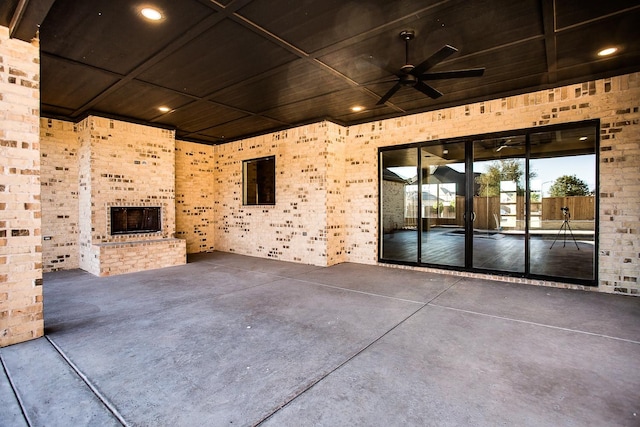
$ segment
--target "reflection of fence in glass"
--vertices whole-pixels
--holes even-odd
[[[530,228],[551,229],[558,228],[564,219],[561,207],[568,207],[571,215],[572,227],[590,230],[594,230],[595,208],[595,196],[569,196],[565,197],[544,197],[541,202],[531,202],[531,219]],[[505,227],[504,216],[514,220],[505,222],[511,228],[517,227],[524,230],[525,208],[525,196],[517,196],[514,204],[502,205],[498,196],[488,197],[475,196],[474,201],[474,212],[476,212],[476,218],[474,222],[474,228],[485,229],[497,229]],[[462,218],[458,218],[458,225],[463,225]]]
[[[568,207],[573,229],[593,230],[595,215],[595,196],[568,196],[566,197],[544,197],[541,202],[531,202],[531,216],[530,229],[546,229],[553,230],[559,228],[565,218],[560,207]],[[493,196],[489,197],[475,196],[473,201],[475,214],[474,228],[487,230],[514,229],[524,230],[525,206],[525,196],[516,196],[514,204],[505,205],[501,203],[500,196]],[[432,226],[443,225],[451,225],[464,226],[464,196],[457,196],[450,206],[438,217],[434,214],[428,218],[433,219]],[[406,197],[405,214],[405,227],[417,225],[416,195],[414,190],[412,197]],[[509,217],[511,221],[503,221],[504,217]],[[426,207],[431,211],[432,207]]]
[[[422,184],[422,218],[445,218],[456,219],[456,202],[457,198],[456,191],[456,183],[440,183],[436,184]],[[405,218],[415,218],[417,211],[417,185],[407,185],[405,188]]]

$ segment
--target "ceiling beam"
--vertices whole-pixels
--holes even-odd
[[[114,84],[83,105],[75,111],[72,116],[75,117],[81,116],[106,97],[134,79],[139,75],[163,59],[184,46],[189,42],[206,31],[225,17],[214,14],[203,20],[179,37],[162,48]]]
[[[232,1],[226,8],[213,0],[198,0],[201,4],[205,5],[217,12],[200,22],[188,31],[159,50],[141,63],[135,68],[117,82],[73,112],[71,117],[77,117],[81,116],[91,109],[102,100],[159,62],[214,26],[224,19],[233,15],[237,9],[243,6],[251,0],[238,0]],[[30,0],[33,1],[54,1],[52,0]]]
[[[399,23],[409,19],[415,16],[444,5],[452,1],[450,0],[441,0],[441,1],[423,8],[408,15],[386,23],[385,24],[324,48],[312,53],[306,52],[301,48],[288,42],[252,21],[235,12],[228,15],[231,19],[259,35],[270,40],[282,48],[318,67],[363,93],[366,96],[377,100],[380,96],[371,90],[355,81],[331,66],[319,60],[320,57],[334,51],[341,49],[344,45],[368,38],[388,31]],[[403,113],[405,111],[399,107],[389,102],[386,104],[397,112]],[[249,2],[246,0],[235,0],[230,6],[235,5],[239,2],[244,4]],[[209,98],[213,96],[215,92],[208,95]],[[259,78],[262,76],[256,76],[253,78]],[[237,6],[235,10],[240,9]]]
[[[9,25],[9,31],[10,37],[19,39],[28,42],[37,37],[40,25],[48,13],[55,0],[20,0],[17,5]]]
[[[640,4],[633,6],[624,9],[618,10],[614,12],[607,14],[600,15],[594,18],[579,22],[560,28],[556,28],[556,31],[561,32],[579,27],[590,24],[617,16],[624,15],[640,10]]]
[[[556,33],[555,10],[554,0],[541,0],[542,12],[542,17],[546,52],[548,83],[555,83],[557,80],[557,50]]]

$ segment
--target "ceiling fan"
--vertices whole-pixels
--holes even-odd
[[[405,65],[401,67],[399,71],[394,73],[398,78],[396,84],[378,101],[376,105],[380,105],[384,104],[403,86],[410,86],[430,97],[434,99],[441,97],[443,94],[439,91],[425,83],[426,80],[436,80],[456,78],[479,77],[483,75],[485,68],[478,68],[427,73],[427,71],[459,50],[449,45],[445,45],[438,51],[416,66],[409,63],[409,41],[415,38],[415,32],[412,30],[406,30],[399,33],[400,37],[405,41]]]

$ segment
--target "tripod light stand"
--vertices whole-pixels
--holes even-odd
[[[562,207],[561,210],[564,216],[564,220],[561,227],[552,244],[550,249],[552,249],[558,238],[564,230],[563,239],[563,247],[567,246],[566,245],[567,229],[575,244],[577,249],[580,250],[574,236],[571,228],[569,224],[570,215],[568,207]]]

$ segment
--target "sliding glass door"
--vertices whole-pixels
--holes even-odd
[[[399,148],[391,147],[380,150],[380,261],[488,272],[535,278],[548,278],[587,284],[596,283],[597,211],[597,162],[598,122],[591,122],[423,143]]]
[[[575,128],[531,134],[530,170],[533,177],[530,182],[530,224],[529,228],[530,266],[531,274],[564,278],[574,278],[588,280],[595,280],[596,190],[596,148],[597,130],[593,125]]]
[[[474,176],[473,213],[473,233],[471,234],[473,251],[472,268],[521,273],[525,272],[525,189],[526,135],[514,134],[495,138],[477,139],[473,141],[473,172]]]
[[[465,163],[466,141],[454,141],[443,144],[430,145],[421,148],[422,191],[421,218],[422,226],[421,263],[431,264],[460,267],[465,267],[465,258],[466,178]]]
[[[382,237],[380,247],[381,258],[392,261],[417,263],[419,242],[418,235],[419,202],[418,193],[418,151],[416,147],[380,152],[380,197],[382,206],[381,225]]]

